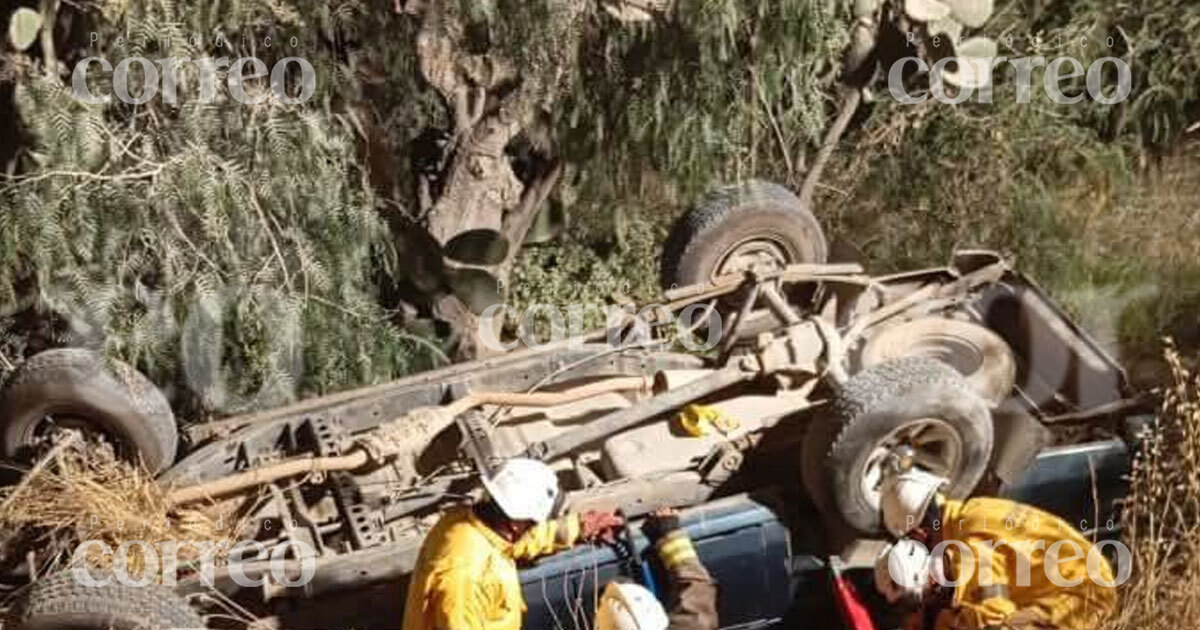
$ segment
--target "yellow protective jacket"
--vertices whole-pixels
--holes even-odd
[[[948,577],[955,581],[971,570],[971,577],[955,588],[952,606],[938,615],[935,630],[978,630],[991,627],[1020,630],[1046,628],[1058,630],[1094,630],[1115,611],[1117,604],[1116,587],[1100,585],[1088,575],[1088,557],[1094,545],[1072,526],[1056,516],[1029,506],[1002,499],[978,498],[964,502],[944,501],[940,526],[941,540],[963,542],[972,553],[966,554],[959,545],[948,544],[945,555]],[[1080,583],[1073,586],[1058,586],[1052,581],[1046,565],[1046,551],[1061,541],[1069,541],[1057,549],[1057,568],[1062,584]],[[1093,575],[1100,577],[1103,584],[1114,584],[1113,568],[1097,551],[1093,555]]]
[[[429,533],[424,541],[408,590],[404,613],[403,630],[520,630],[525,606],[520,586],[516,561],[531,559],[570,547],[579,539],[580,523],[577,514],[537,525],[515,543],[509,543],[477,518],[468,506],[448,511]]]

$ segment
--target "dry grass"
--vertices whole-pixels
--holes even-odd
[[[1085,288],[1063,296],[1078,322],[1116,352],[1139,385],[1152,386],[1168,381],[1170,373],[1158,350],[1158,338],[1171,335],[1180,348],[1190,353],[1200,347],[1200,239],[1191,237],[1200,231],[1200,144],[1193,141],[1139,169],[1132,181],[1115,186],[1110,182],[1078,185],[1062,191],[1055,212],[1066,225],[1072,226],[1070,237],[1080,252],[1079,268],[1092,270],[1089,278],[1073,279]]]
[[[1123,589],[1121,612],[1105,630],[1150,630],[1159,629],[1184,630],[1197,627],[1200,619],[1200,376],[1186,366],[1173,346],[1169,345],[1165,355],[1172,375],[1170,384],[1165,387],[1159,417],[1141,449],[1135,462],[1124,520],[1127,533],[1126,541],[1133,553],[1134,576]]]
[[[115,549],[125,541],[143,541],[157,547],[168,541],[210,542],[227,547],[236,535],[236,526],[201,511],[169,509],[165,491],[144,470],[118,460],[106,449],[84,449],[76,438],[68,438],[57,445],[18,485],[0,491],[0,531],[36,537],[36,565],[43,571],[65,565],[81,541],[98,540]],[[131,575],[139,575],[145,563],[144,547],[136,545],[130,547],[128,569]],[[92,567],[104,569],[112,564],[112,555],[101,553],[94,545],[86,560]],[[199,558],[199,549],[182,545],[177,554],[180,569]],[[10,538],[6,546],[29,541]]]

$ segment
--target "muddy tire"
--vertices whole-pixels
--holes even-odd
[[[40,446],[48,417],[61,420],[63,425],[91,435],[98,435],[115,444],[120,455],[132,460],[141,460],[148,470],[157,472],[173,463],[178,443],[177,427],[169,404],[158,388],[135,369],[119,361],[107,360],[90,350],[68,348],[44,351],[23,363],[0,394],[0,445],[6,457],[24,460]]]
[[[716,190],[677,220],[664,244],[660,268],[660,280],[663,290],[709,281],[719,275],[738,271],[754,264],[766,267],[800,263],[824,263],[827,257],[827,244],[820,225],[810,210],[791,192],[776,184],[752,180]]]
[[[870,536],[882,532],[878,492],[887,459],[898,462],[904,467],[919,466],[952,480],[946,494],[953,498],[966,498],[979,482],[989,463],[994,439],[989,404],[974,392],[961,375],[945,364],[923,357],[907,357],[868,368],[850,378],[839,392],[832,411],[814,420],[806,434],[803,447],[802,473],[805,485],[816,506],[829,518]]]
[[[205,619],[171,588],[155,585],[140,587],[121,584],[114,579],[104,586],[91,587],[78,584],[70,570],[34,582],[20,609],[16,627],[20,630],[128,630],[204,629]]]
[[[905,356],[922,356],[940,361],[952,367],[961,374],[972,389],[995,406],[1010,396],[1016,379],[1016,362],[1011,348],[1000,336],[985,327],[965,321],[936,317],[924,317],[881,329],[868,340],[861,354],[862,367],[870,367]]]

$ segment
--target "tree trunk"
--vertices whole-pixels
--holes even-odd
[[[505,287],[525,236],[560,176],[560,166],[552,156],[545,156],[550,165],[525,184],[519,179],[505,150],[518,135],[539,124],[539,115],[553,105],[549,100],[554,92],[546,87],[564,79],[563,68],[516,69],[516,64],[500,52],[470,53],[458,2],[451,0],[404,4],[403,11],[420,13],[421,27],[416,43],[421,74],[443,99],[453,121],[448,160],[442,175],[441,195],[428,199],[428,206],[420,209],[422,222],[432,237],[444,247],[463,233],[487,229],[508,245],[502,259],[475,268],[486,270],[497,287]],[[466,359],[486,353],[478,338],[479,321],[451,287],[450,294],[434,299],[439,317],[453,326],[460,341],[458,356]]]

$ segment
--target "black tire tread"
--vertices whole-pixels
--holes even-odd
[[[962,376],[950,366],[936,360],[923,357],[912,356],[895,359],[861,371],[844,383],[834,402],[832,418],[840,430],[829,454],[833,455],[841,441],[841,437],[851,430],[855,420],[880,409],[892,399],[906,394],[918,388],[933,386],[945,386],[961,390],[966,396],[977,396]]]
[[[791,191],[775,183],[759,180],[748,180],[741,183],[721,187],[710,192],[690,210],[677,220],[664,243],[660,268],[660,284],[667,290],[681,274],[679,264],[693,248],[701,245],[701,235],[720,226],[730,215],[752,207],[747,201],[759,199],[772,202],[776,205],[754,208],[760,212],[774,212],[805,221],[818,235],[822,235],[820,261],[825,261],[825,251],[822,230],[819,223],[809,210],[804,209],[800,201]]]
[[[833,462],[853,459],[861,445],[851,438],[859,421],[879,412],[886,412],[891,404],[897,399],[922,390],[947,389],[966,399],[975,399],[986,410],[986,404],[959,373],[948,365],[928,357],[912,356],[898,358],[866,369],[854,375],[843,384],[835,397],[831,412],[815,419],[809,428],[803,444],[802,477],[812,499],[820,511],[840,525],[849,525],[835,507],[837,503],[831,487]]]
[[[96,352],[81,348],[59,348],[45,351],[27,359],[12,376],[0,396],[0,418],[8,407],[8,400],[25,387],[65,382],[94,383],[100,386],[124,392],[133,407],[145,420],[152,430],[160,452],[165,453],[168,460],[172,458],[178,446],[178,431],[170,404],[160,390],[136,369],[122,361],[105,358]]]
[[[102,587],[91,587],[79,584],[69,570],[37,581],[32,585],[21,609],[19,628],[40,628],[39,620],[65,614],[88,615],[96,619],[96,628],[143,628],[147,630],[178,628],[205,629],[205,621],[202,615],[188,604],[186,600],[170,588],[159,585],[139,587],[122,584],[115,580]]]

